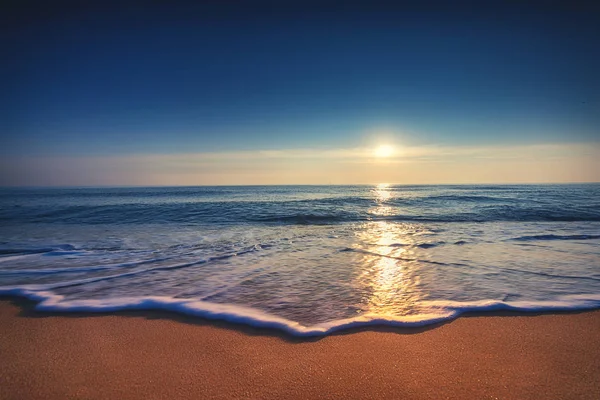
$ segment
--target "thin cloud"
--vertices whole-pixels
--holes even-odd
[[[344,184],[385,182],[404,183],[553,182],[600,181],[600,144],[540,144],[524,146],[456,147],[444,146],[397,147],[389,158],[376,158],[372,148],[326,149],[293,149],[170,154],[120,155],[99,157],[6,157],[0,161],[3,173],[0,179],[1,185],[40,185],[44,186],[95,185],[199,185],[238,184]]]

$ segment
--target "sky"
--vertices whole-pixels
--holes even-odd
[[[4,56],[0,68],[0,186],[191,185],[250,184],[465,183],[600,182],[600,7],[590,2],[421,2],[397,4],[381,2],[169,2],[43,2],[9,1],[0,6],[0,49]],[[381,158],[380,146],[389,146],[389,154]]]

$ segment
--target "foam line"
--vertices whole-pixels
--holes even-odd
[[[251,248],[234,253],[227,254],[219,256],[210,257],[186,263],[162,266],[131,271],[113,275],[87,278],[76,280],[60,282],[49,284],[36,284],[26,285],[22,287],[32,290],[48,290],[72,286],[75,286],[109,280],[141,274],[146,272],[179,269],[207,263],[212,261],[221,260],[249,253],[257,250],[256,246],[252,246]]]
[[[9,275],[13,275],[32,274],[36,275],[43,274],[64,273],[79,272],[84,272],[113,269],[133,267],[141,265],[164,261],[175,258],[175,255],[170,257],[165,257],[121,263],[93,266],[80,267],[62,268],[31,269],[5,270],[0,270],[0,274]]]
[[[560,240],[587,240],[600,239],[600,235],[560,235],[548,234],[546,235],[542,235],[524,236],[508,239],[514,241],[539,241]]]
[[[0,256],[0,263],[9,262],[7,261],[12,261],[24,258],[30,258],[30,257],[38,255],[40,253],[33,253],[31,254],[25,254],[10,256]]]
[[[344,248],[338,251],[343,252],[354,252],[366,254],[378,257],[380,257],[399,260],[399,261],[412,262],[419,262],[437,265],[446,266],[467,266],[466,264],[458,263],[447,263],[429,260],[424,259],[412,258],[399,257],[390,255],[387,255],[356,248]]]
[[[455,319],[465,312],[484,312],[506,310],[525,312],[585,310],[600,308],[600,295],[577,295],[563,296],[554,301],[517,301],[509,303],[502,301],[489,300],[465,303],[461,302],[431,301],[425,304],[435,312],[409,316],[397,316],[366,314],[352,318],[337,320],[308,326],[254,309],[230,304],[218,304],[192,299],[180,299],[169,297],[154,296],[88,300],[65,300],[64,296],[47,291],[39,291],[16,287],[0,287],[0,295],[6,295],[24,297],[38,302],[36,309],[41,311],[60,312],[113,312],[121,310],[165,310],[213,320],[220,320],[262,328],[276,329],[298,337],[321,336],[345,329],[372,326],[419,327]]]
[[[600,281],[600,278],[595,277],[591,276],[584,276],[564,275],[554,274],[543,272],[538,272],[526,270],[495,266],[484,265],[478,267],[480,268],[493,269],[497,270],[513,272],[519,274],[533,275],[553,278],[566,279],[589,280],[596,281]]]
[[[595,281],[600,281],[600,278],[589,276],[560,275],[542,272],[537,272],[525,270],[494,266],[487,266],[479,266],[479,268],[483,268],[499,270],[525,274],[549,277],[553,278],[574,279],[590,280]],[[422,259],[412,258],[405,258],[382,254],[361,249],[351,248],[345,248],[339,251],[346,252],[356,252],[381,257],[395,259],[400,261],[413,262],[420,262],[437,265],[446,266],[468,266],[467,264],[459,263],[447,263]]]

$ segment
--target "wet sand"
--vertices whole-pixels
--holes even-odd
[[[5,298],[0,301],[0,399],[172,399],[179,398],[202,399],[260,398],[279,399],[325,398],[366,399],[384,398],[409,399],[597,399],[600,394],[600,311],[538,315],[470,316],[429,328],[408,330],[387,328],[351,331],[318,339],[297,339],[275,332],[160,312],[124,312],[108,314],[52,314],[35,312],[31,302]]]

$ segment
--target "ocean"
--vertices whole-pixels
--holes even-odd
[[[420,326],[457,318],[463,313],[504,310],[537,311],[594,309],[600,307],[600,184],[411,186],[382,184],[354,186],[269,186],[109,188],[0,188],[0,295],[20,296],[36,301],[39,310],[104,312],[125,309],[160,309],[256,326],[280,329],[297,336],[322,335],[349,327],[372,325]]]

